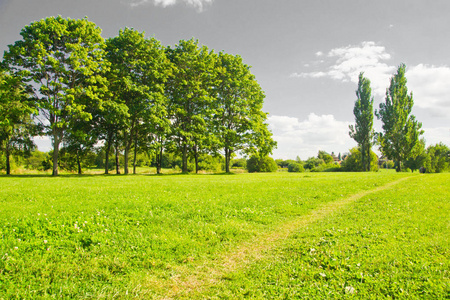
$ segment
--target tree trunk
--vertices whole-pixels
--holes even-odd
[[[106,143],[105,156],[105,174],[108,174],[109,172],[109,156],[112,140],[112,134],[108,134]]]
[[[226,170],[226,173],[230,173],[230,158],[231,154],[228,148],[226,146],[225,149],[225,161],[226,167],[225,165],[226,169],[225,167]]]
[[[10,150],[9,145],[7,140],[6,149],[5,147],[6,163],[6,174],[9,175],[10,175],[11,171],[10,162]]]
[[[116,174],[120,174],[119,153],[118,146],[116,142],[115,147],[115,160],[116,170]]]
[[[82,174],[81,163],[79,155],[79,150],[77,150],[76,154],[77,162],[78,170],[78,174],[80,175]]]
[[[371,159],[370,152],[371,148],[369,146],[367,154],[368,160],[367,167],[367,171],[371,171]]]
[[[53,135],[53,159],[52,176],[58,176],[58,166],[59,148],[60,142],[61,140],[56,131]]]
[[[128,135],[126,132],[124,135],[125,146],[124,157],[124,174],[128,175],[127,174],[129,173],[128,164],[129,157],[130,143],[128,141]]]
[[[182,171],[183,173],[187,173],[188,172],[187,159],[187,147],[186,143],[184,143],[182,151]]]
[[[157,167],[157,174],[161,174],[162,164],[163,149],[162,142],[160,148],[159,155],[158,153],[156,159],[157,161],[156,163]],[[159,141],[161,142],[161,140]]]
[[[137,139],[137,132],[135,137],[134,144],[134,150],[133,167],[133,174],[136,174],[136,169],[137,155],[137,151],[138,147],[137,142],[138,144]]]
[[[197,175],[199,170],[198,159],[198,155],[197,146],[194,146],[194,151],[195,167],[195,171]]]

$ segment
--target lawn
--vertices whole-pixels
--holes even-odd
[[[61,176],[57,178],[25,175],[0,178],[0,231],[2,238],[0,246],[0,297],[9,298],[173,298],[264,298],[321,297],[325,295],[362,297],[370,294],[394,297],[405,296],[445,298],[448,294],[449,234],[449,174],[423,175],[403,173],[380,172],[376,173],[337,173],[202,175]],[[299,221],[328,206],[330,212],[303,223]],[[404,181],[373,194],[369,191],[406,177]],[[245,257],[243,261],[234,258],[232,267],[222,267],[224,262],[231,262],[230,257]],[[286,233],[285,237],[274,238],[274,233]],[[354,194],[363,196],[347,202]],[[239,249],[245,249],[244,255],[237,255]],[[372,282],[382,282],[377,287]]]

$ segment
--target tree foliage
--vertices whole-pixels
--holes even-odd
[[[358,87],[356,93],[357,99],[354,107],[355,125],[349,125],[350,130],[349,135],[357,142],[359,147],[361,150],[361,163],[363,167],[363,171],[370,171],[370,154],[374,136],[373,123],[373,118],[374,114],[373,107],[373,99],[369,80],[363,76],[361,72],[359,75]]]
[[[408,94],[408,90],[406,86],[407,81],[405,77],[405,72],[406,66],[403,64],[399,66],[396,74],[391,78],[390,86],[386,93],[385,102],[380,104],[380,108],[376,113],[377,117],[382,121],[382,125],[383,133],[379,133],[378,140],[380,144],[380,148],[384,155],[396,162],[397,171],[401,171],[401,164],[411,157],[413,149],[419,141],[419,137],[424,133],[421,129],[422,124],[416,120],[414,115],[411,114],[414,102],[412,93]]]
[[[20,153],[25,154],[33,150],[35,146],[32,140],[32,136],[37,130],[32,121],[32,114],[36,112],[23,83],[19,77],[11,75],[8,72],[0,70],[0,150],[5,153],[5,157],[6,173],[9,175],[11,171],[10,156],[14,153]]]
[[[101,106],[101,96],[105,91],[105,80],[101,73],[107,68],[100,28],[86,19],[76,20],[63,18],[59,16],[41,20],[24,27],[21,32],[22,39],[9,46],[9,50],[4,55],[5,62],[10,71],[23,77],[28,89],[32,90],[35,102],[40,111],[40,117],[45,119],[41,122],[46,128],[46,133],[52,136],[53,144],[53,175],[58,175],[58,160],[59,146],[70,127],[70,121],[77,118],[85,120],[91,119],[91,114],[86,111],[86,107]]]
[[[424,165],[427,173],[439,173],[443,172],[450,171],[450,148],[442,143],[438,143],[438,144],[427,147],[427,156],[425,160]]]

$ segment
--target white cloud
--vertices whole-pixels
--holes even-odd
[[[425,138],[427,146],[434,145],[441,142],[445,144],[446,145],[450,146],[450,128],[448,127],[444,127],[426,128],[427,127],[423,128],[424,132],[423,138],[424,137]]]
[[[290,77],[311,78],[323,78],[327,77],[338,81],[358,83],[358,77],[360,72],[364,72],[366,77],[370,79],[372,89],[375,94],[384,95],[387,87],[389,83],[389,79],[396,68],[384,62],[390,60],[391,56],[386,50],[384,46],[376,45],[375,42],[368,41],[357,45],[352,45],[345,47],[337,48],[330,50],[327,56],[332,64],[324,71],[320,71],[304,73],[293,73]]]
[[[215,0],[132,0],[130,4],[132,7],[136,7],[145,4],[150,3],[154,3],[154,5],[165,7],[170,6],[172,6],[180,2],[183,2],[190,6],[192,6],[196,8],[200,12],[204,10],[204,6],[208,4],[210,4]]]
[[[348,136],[350,122],[337,121],[333,115],[318,115],[311,113],[306,120],[300,120],[297,118],[285,116],[271,116],[268,118],[269,126],[273,133],[273,137],[278,143],[278,148],[274,150],[273,157],[287,159],[295,159],[296,156],[300,156],[304,160],[312,156],[316,156],[319,150],[323,150],[329,152],[335,152],[335,154],[346,152],[357,144]]]
[[[439,67],[421,64],[420,64],[418,65],[407,69],[407,71],[405,75],[408,81],[408,89],[413,92],[414,104],[418,107],[429,110],[434,116],[448,117],[450,114],[450,67],[444,66]]]

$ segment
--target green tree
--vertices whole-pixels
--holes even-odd
[[[383,132],[378,134],[378,140],[381,150],[386,157],[395,161],[397,172],[401,171],[402,163],[411,157],[413,149],[419,141],[419,137],[423,134],[423,130],[421,130],[422,124],[416,120],[414,115],[411,114],[414,102],[412,93],[408,94],[408,90],[406,86],[407,81],[405,77],[405,72],[406,66],[403,64],[399,66],[396,74],[391,78],[390,86],[386,93],[385,102],[380,104],[380,109],[375,112],[378,119],[381,119]]]
[[[24,153],[28,153],[36,147],[32,140],[32,136],[36,131],[36,127],[32,120],[32,114],[36,112],[32,102],[30,102],[29,96],[25,89],[24,85],[19,77],[13,76],[5,72],[0,70],[0,150],[5,153],[5,157],[6,173],[9,175],[11,171],[11,165],[10,160],[11,154],[15,153],[19,154]]]
[[[65,19],[60,16],[41,20],[24,27],[21,32],[22,39],[9,46],[9,50],[5,53],[4,58],[10,70],[21,75],[28,86],[33,92],[33,96],[40,111],[39,116],[44,118],[41,123],[45,125],[47,135],[51,135],[53,144],[53,175],[58,175],[58,157],[60,144],[68,131],[70,120],[77,117],[88,121],[92,115],[85,111],[87,107],[101,106],[101,96],[105,91],[105,79],[102,74],[108,68],[105,60],[104,41],[101,35],[101,29],[85,18],[80,20]]]
[[[164,90],[164,85],[170,73],[170,64],[160,43],[155,39],[145,39],[144,34],[129,28],[119,31],[119,36],[107,40],[107,57],[111,64],[111,71],[114,75],[110,88],[115,97],[120,99],[127,107],[127,117],[123,122],[122,133],[124,148],[124,173],[128,175],[129,156],[131,149],[134,148],[133,172],[136,173],[136,159],[140,144],[148,141],[158,126],[168,126]],[[151,143],[155,139],[150,139]]]
[[[266,119],[266,114],[262,112],[263,102],[265,96],[254,76],[250,71],[250,67],[244,64],[241,57],[222,53],[218,55],[219,63],[217,75],[218,85],[215,91],[217,100],[214,102],[215,106],[214,130],[218,141],[217,145],[223,147],[225,156],[225,168],[226,172],[230,172],[230,163],[232,155],[240,150],[249,153],[260,150],[261,146],[266,147],[267,154],[271,153],[275,143],[271,138],[272,134],[267,128]]]
[[[369,80],[362,75],[364,74],[360,72],[359,77],[358,88],[356,92],[357,99],[354,107],[355,125],[349,125],[350,130],[349,135],[357,142],[359,147],[361,150],[361,163],[363,167],[363,171],[369,171],[371,163],[369,158],[373,142],[374,133],[373,126],[374,111],[373,110],[373,99]]]
[[[317,157],[318,159],[322,159],[323,160],[325,164],[332,164],[334,161],[333,157],[328,153],[324,151],[320,150]]]
[[[439,173],[443,172],[450,171],[450,148],[442,143],[434,145],[427,148],[427,157],[424,164],[426,169],[426,173]]]
[[[422,139],[415,145],[416,146],[412,149],[410,157],[404,162],[404,166],[410,169],[412,173],[413,172],[420,169],[420,168],[424,166],[426,160],[428,155],[427,155],[425,147],[425,141],[426,140]]]
[[[197,40],[192,39],[187,41],[181,41],[173,48],[168,48],[167,53],[170,60],[174,66],[174,74],[169,80],[166,91],[169,99],[169,115],[172,120],[172,140],[176,148],[181,155],[182,159],[182,172],[188,172],[188,164],[189,152],[193,152],[197,172],[199,170],[198,161],[199,154],[209,149],[214,142],[214,136],[211,131],[211,122],[213,114],[212,104],[214,100],[212,90],[215,85],[215,73],[216,55],[205,46],[200,47]]]

